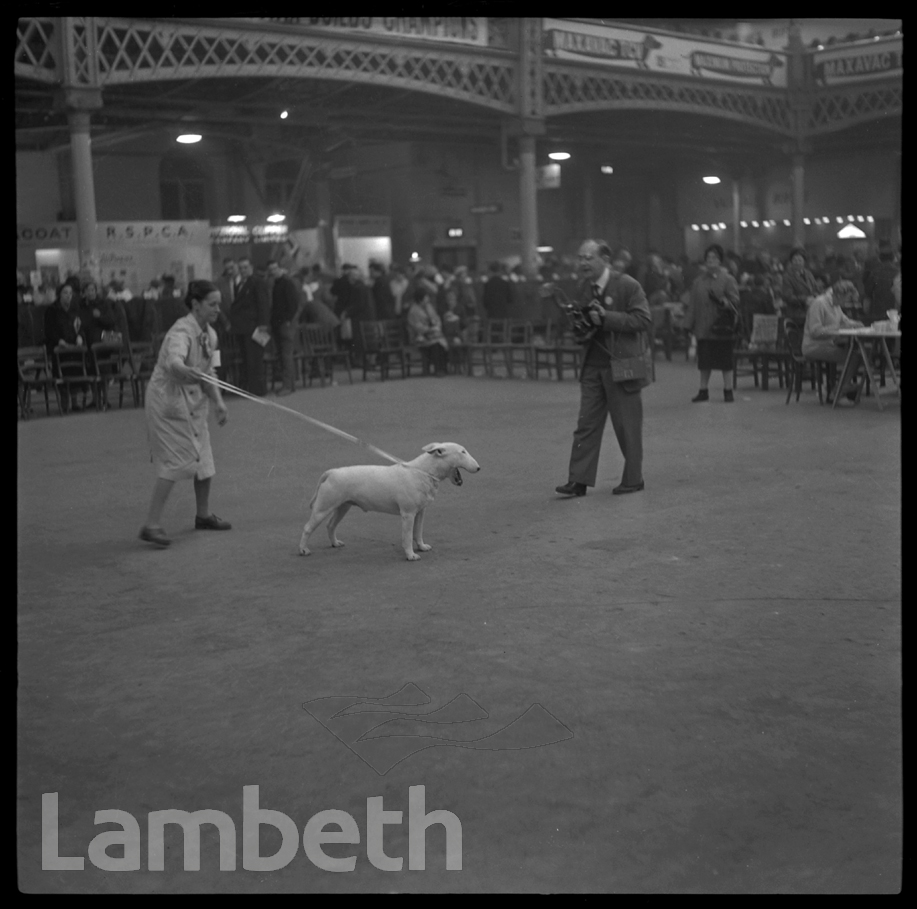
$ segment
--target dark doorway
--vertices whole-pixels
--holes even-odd
[[[448,247],[433,247],[433,264],[438,268],[447,267],[453,270],[460,265],[466,266],[471,273],[475,273],[477,268],[477,251],[475,246],[452,246]]]

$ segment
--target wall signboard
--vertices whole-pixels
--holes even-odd
[[[750,84],[783,87],[787,85],[786,54],[758,47],[709,41],[691,36],[679,36],[661,31],[611,26],[571,19],[544,19],[544,50],[548,58],[602,63],[612,67]]]
[[[826,86],[891,77],[901,77],[903,73],[903,39],[899,38],[862,42],[840,49],[825,50],[814,54],[812,63],[815,83],[819,86]]]

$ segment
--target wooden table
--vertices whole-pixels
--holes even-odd
[[[835,335],[851,339],[843,369],[837,384],[832,406],[836,407],[842,394],[855,390],[857,403],[859,402],[866,376],[875,392],[877,405],[881,411],[883,407],[880,392],[880,380],[872,365],[872,354],[877,344],[888,366],[892,381],[900,399],[901,391],[900,384],[887,343],[887,339],[901,339],[901,332],[890,330],[874,330],[870,328],[840,329]],[[853,369],[856,352],[861,354],[865,376],[858,381],[854,381]]]

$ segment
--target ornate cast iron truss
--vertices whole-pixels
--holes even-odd
[[[623,109],[662,110],[698,113],[741,122],[797,141],[903,112],[901,81],[810,91],[800,104],[791,103],[790,93],[775,89],[614,72],[599,64],[560,64],[540,57],[540,20],[523,20],[521,54],[491,48],[430,46],[421,41],[404,40],[396,44],[382,38],[344,36],[188,20],[143,20],[104,17],[40,18],[19,18],[14,72],[25,79],[73,88],[95,88],[141,82],[236,77],[320,78],[414,90],[452,98],[512,116],[537,119],[578,112]]]

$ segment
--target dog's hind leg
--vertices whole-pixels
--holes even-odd
[[[412,561],[421,559],[413,550],[413,531],[415,516],[414,512],[401,512],[402,532],[402,544],[407,559]]]
[[[346,502],[338,506],[334,512],[328,525],[328,532],[329,538],[333,547],[338,548],[343,547],[345,544],[336,537],[336,528],[352,506],[352,502]]]
[[[423,552],[432,550],[432,546],[424,543],[422,536],[423,524],[425,509],[418,511],[414,519],[413,534],[414,545],[416,549]]]
[[[310,517],[304,527],[299,549],[300,555],[309,555],[310,551],[307,545],[309,537],[314,531],[334,510],[334,508],[325,509],[324,511],[318,510],[314,508]]]

